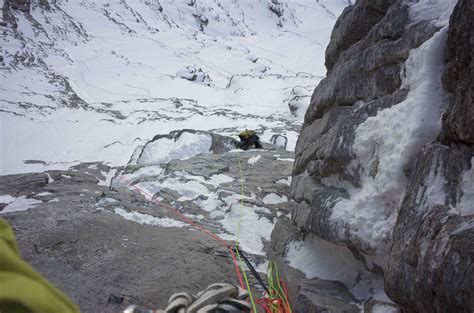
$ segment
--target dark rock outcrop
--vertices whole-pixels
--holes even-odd
[[[458,141],[471,146],[474,144],[474,86],[473,82],[474,78],[474,2],[467,0],[461,0],[458,4],[453,12],[450,23],[446,51],[447,70],[443,78],[444,87],[453,94],[454,98],[444,117],[443,130],[442,137],[444,142]]]
[[[31,2],[31,0],[5,0],[4,5],[4,9],[7,8],[15,10],[19,10],[25,12],[30,12]]]
[[[397,302],[404,312],[472,312],[474,308],[473,298],[474,284],[474,215],[462,209],[456,209],[463,191],[472,190],[473,186],[463,186],[462,179],[464,173],[472,169],[471,159],[474,151],[464,147],[447,147],[436,143],[426,147],[415,162],[406,196],[400,208],[398,219],[393,232],[393,242],[385,275],[387,292],[391,298]],[[471,208],[474,203],[470,203]]]
[[[360,1],[354,6],[347,7],[343,12],[335,25],[331,36],[331,40],[327,48],[325,65],[330,72],[341,54],[351,46],[360,40],[363,39],[373,26],[379,22],[384,16],[387,10],[396,0],[384,1],[376,0],[378,1]]]

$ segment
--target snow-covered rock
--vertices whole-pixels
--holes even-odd
[[[203,70],[199,68],[197,68],[190,66],[186,66],[186,67],[182,69],[177,72],[176,76],[190,81],[194,81],[204,85],[211,86],[213,85],[212,81],[208,74],[203,72]]]
[[[285,150],[288,144],[288,138],[285,136],[278,134],[273,134],[271,138],[270,139],[270,143],[272,143],[274,145],[282,147]]]
[[[178,130],[165,135],[157,135],[143,146],[137,148],[128,164],[150,165],[153,164],[165,164],[172,160],[179,160],[188,159],[199,154],[218,153],[222,153],[236,148],[238,143],[235,139],[204,131],[190,130]]]
[[[466,287],[471,276],[472,212],[461,198],[471,199],[472,187],[462,181],[471,181],[472,134],[471,117],[472,62],[468,54],[472,52],[472,2],[460,0],[449,25],[449,18],[458,1],[359,1],[344,11],[335,26],[326,56],[327,74],[314,91],[296,147],[296,156],[290,192],[299,205],[292,213],[292,219],[302,230],[334,244],[347,246],[360,264],[379,279],[384,279],[387,293],[404,311],[412,312],[451,311],[470,311],[473,288]],[[381,285],[365,296],[365,304],[373,299],[388,302]],[[322,248],[314,244],[315,254]],[[288,257],[286,250],[279,257]],[[304,263],[293,261],[293,265]]]
[[[473,174],[474,136],[473,120],[474,62],[471,56],[474,48],[474,2],[462,0],[455,7],[450,20],[445,51],[446,68],[443,79],[443,87],[451,93],[445,104],[440,140],[427,144],[417,156],[408,173],[409,181],[404,199],[399,208],[398,219],[393,231],[392,246],[387,265],[387,291],[394,300],[404,304],[412,310],[423,311],[430,307],[434,307],[441,311],[472,311],[474,307],[472,303],[473,293],[472,280],[474,276],[472,252],[474,248],[474,178]],[[416,11],[424,15],[429,13],[421,5]],[[448,5],[441,1],[439,5]]]
[[[227,250],[206,237],[200,236],[185,223],[178,220],[165,209],[156,205],[139,194],[126,189],[114,190],[97,183],[106,178],[101,174],[111,171],[111,167],[98,163],[85,163],[67,171],[50,171],[43,173],[20,174],[0,176],[0,202],[8,202],[14,197],[17,210],[4,212],[0,203],[0,217],[5,219],[13,226],[17,243],[23,257],[37,270],[72,299],[83,312],[104,312],[123,311],[128,304],[111,304],[107,301],[112,294],[122,297],[131,297],[134,303],[143,306],[153,303],[153,307],[166,307],[170,295],[185,288],[202,289],[217,281],[236,284],[233,264],[228,264]],[[30,205],[24,200],[37,202],[34,208],[24,211]],[[181,279],[184,272],[187,279]]]

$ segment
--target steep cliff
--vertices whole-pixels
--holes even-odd
[[[450,93],[443,118],[440,140],[427,144],[418,155],[410,171],[406,195],[399,209],[398,219],[393,232],[392,247],[389,255],[386,276],[388,293],[407,312],[432,311],[472,312],[474,308],[473,294],[474,286],[474,270],[473,266],[474,252],[474,126],[474,62],[473,58],[474,44],[474,2],[467,0],[460,0],[453,12],[450,21],[445,52],[446,70],[443,76],[443,87]]]
[[[297,144],[291,192],[298,205],[291,218],[306,238],[300,243],[313,252],[313,260],[332,258],[319,242],[322,238],[336,250],[346,246],[357,264],[362,264],[365,270],[384,280],[386,293],[405,312],[446,312],[453,308],[455,312],[473,311],[473,275],[472,271],[474,226],[473,143],[474,129],[473,108],[473,1],[434,1],[360,0],[345,10],[335,25],[326,54],[327,77],[321,81],[314,91]],[[288,264],[304,273],[306,279],[320,279],[311,269],[319,265],[309,262],[307,256],[293,256],[291,251],[300,238],[292,232],[283,223],[274,230],[274,238],[287,243],[285,249],[274,243],[274,254]],[[292,269],[287,271],[290,283],[297,292],[292,297],[296,307],[308,309],[308,289]],[[374,292],[356,296],[370,312],[374,306],[369,300],[379,300]],[[361,278],[357,277],[354,283],[342,281],[354,295],[354,286]],[[313,308],[329,308],[313,296]],[[328,276],[323,279],[340,280],[337,276]],[[313,295],[318,292],[316,287],[312,289]],[[340,258],[352,258],[341,254]]]

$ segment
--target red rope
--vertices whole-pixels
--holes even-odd
[[[221,238],[214,234],[210,231],[200,226],[200,225],[186,217],[169,204],[162,201],[159,201],[153,198],[153,195],[135,185],[131,187],[144,196],[150,199],[154,203],[167,209],[172,213],[179,217],[182,220],[194,228],[203,232],[219,243],[224,247],[229,250],[234,264],[237,277],[241,288],[245,290],[245,286],[242,279],[237,261],[234,252],[230,246]]]
[[[210,231],[204,228],[194,221],[186,217],[169,204],[165,202],[154,199],[153,195],[135,185],[130,187],[149,199],[156,204],[167,209],[183,221],[192,227],[206,234],[216,241],[224,247],[229,250],[234,264],[237,277],[241,288],[245,290],[245,286],[242,279],[236,257],[234,252],[227,242]],[[271,307],[276,304],[278,313],[287,313],[292,312],[288,309],[290,308],[288,301],[288,294],[286,286],[283,280],[280,280],[286,300],[285,303],[279,298],[269,294],[268,297],[257,298],[256,301],[265,311],[265,313],[274,313]]]

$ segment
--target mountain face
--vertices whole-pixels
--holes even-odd
[[[321,251],[323,246],[347,247],[366,270],[383,279],[387,295],[405,312],[469,312],[473,310],[473,240],[474,236],[473,171],[473,70],[472,45],[474,38],[472,22],[474,18],[472,1],[370,1],[360,0],[343,11],[336,23],[326,53],[327,75],[314,90],[297,144],[291,192],[298,205],[292,214],[292,220],[307,237],[296,244],[298,236],[288,224],[283,223],[275,228],[273,238],[289,242],[290,247],[303,251]],[[325,307],[317,298],[320,278],[308,264],[322,259],[316,253],[305,262],[296,262],[291,250],[283,250],[274,241],[274,253],[294,268],[288,271],[296,292],[292,297],[302,311]],[[293,273],[295,268],[305,273],[305,280]]]
[[[336,18],[347,4],[347,0],[293,1],[260,0],[256,1],[193,1],[159,0],[117,1],[9,1],[0,2],[1,49],[0,54],[0,116],[2,128],[16,136],[2,136],[1,173],[5,174],[48,169],[65,169],[82,161],[104,161],[114,166],[124,165],[136,147],[156,135],[186,128],[213,130],[234,136],[244,128],[256,128],[263,139],[268,140],[276,133],[289,138],[289,148],[293,149],[311,91],[324,75],[323,53]]]
[[[95,1],[1,0],[0,93],[0,214],[13,226],[23,257],[66,293],[85,311],[117,312],[131,303],[146,307],[166,307],[170,294],[181,291],[196,292],[219,280],[236,284],[228,252],[178,218],[176,212],[194,221],[231,244],[237,240],[258,271],[264,273],[269,260],[277,260],[281,275],[286,279],[293,312],[473,312],[473,283],[474,123],[473,98],[473,2],[468,0],[231,0],[147,0]],[[264,150],[236,151],[236,134],[244,128],[255,129],[264,143]],[[250,279],[251,289],[259,290],[256,280]]]

